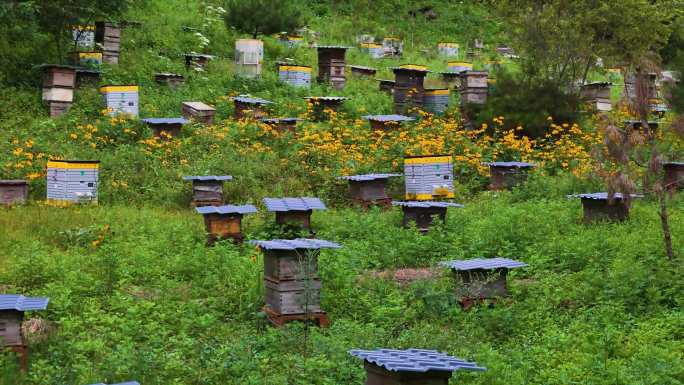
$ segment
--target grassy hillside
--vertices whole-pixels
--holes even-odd
[[[392,98],[378,90],[376,81],[350,77],[343,92],[316,83],[311,90],[297,90],[278,83],[273,62],[289,58],[300,64],[317,65],[314,49],[286,49],[272,37],[265,37],[266,55],[263,77],[257,81],[234,77],[233,39],[244,36],[225,28],[218,9],[203,1],[151,0],[132,9],[126,19],[141,21],[144,27],[124,30],[120,65],[106,68],[101,83],[140,84],[140,117],[179,117],[181,101],[200,100],[217,107],[217,125],[186,125],[180,138],[160,142],[138,119],[114,118],[105,115],[97,88],[78,89],[70,113],[50,120],[41,104],[39,83],[0,87],[0,178],[29,178],[32,198],[28,205],[0,210],[0,292],[50,296],[49,310],[31,314],[31,369],[22,376],[11,354],[0,353],[0,385],[70,385],[137,380],[143,385],[295,384],[348,385],[364,383],[363,364],[346,353],[353,348],[431,348],[476,362],[489,370],[483,373],[456,373],[451,384],[684,384],[684,322],[681,260],[666,261],[656,204],[649,196],[634,203],[629,222],[582,226],[580,202],[566,199],[566,194],[606,189],[595,175],[590,151],[602,138],[590,116],[578,122],[560,122],[549,116],[549,134],[535,141],[504,129],[505,115],[469,132],[462,128],[455,95],[445,116],[428,116],[391,134],[372,133],[361,115],[392,112]],[[278,235],[273,216],[260,206],[263,196],[320,196],[330,208],[313,214],[317,237],[341,243],[344,248],[323,251],[319,266],[323,282],[322,307],[333,321],[329,330],[292,323],[281,329],[270,327],[263,313],[263,255],[252,246],[225,242],[206,248],[202,217],[189,207],[190,185],[181,179],[182,175],[229,174],[236,178],[225,185],[229,203],[256,203],[261,213],[245,217],[244,228],[247,239],[269,239]],[[379,78],[391,78],[391,66],[411,62],[426,64],[435,72],[446,69],[446,61],[434,49],[438,40],[465,43],[481,35],[491,47],[506,39],[480,2],[434,2],[435,21],[408,15],[415,5],[380,0],[375,4],[310,2],[311,29],[321,33],[320,42],[353,45],[357,33],[398,34],[407,42],[405,58],[373,60],[355,49],[349,51],[346,62],[379,67]],[[400,209],[363,211],[349,207],[345,184],[335,176],[362,172],[402,171],[402,155],[446,153],[454,154],[457,201],[467,205],[462,209],[450,209],[446,225],[425,235],[401,227]],[[455,284],[448,273],[435,267],[439,260],[504,256],[530,264],[509,274],[512,298],[464,312],[456,302]],[[45,205],[45,164],[49,157],[101,159],[99,206],[58,208]],[[253,121],[235,121],[229,96],[246,93],[275,101],[271,115],[308,117],[305,95],[348,95],[344,110],[327,123],[301,122],[296,135],[278,133]],[[485,192],[488,170],[480,162],[495,160],[531,160],[539,165],[523,188],[501,193]],[[671,201],[671,222],[675,250],[684,251],[684,200],[681,195]],[[182,53],[204,51],[218,56],[204,72],[188,71]],[[400,285],[391,278],[396,269],[429,268],[430,278]],[[186,84],[172,91],[154,83],[154,72],[184,73]],[[403,197],[403,179],[389,185],[393,198]],[[670,151],[682,153],[684,143],[672,139]],[[183,26],[198,28],[202,37],[183,30]],[[439,78],[433,73],[426,82],[438,86]]]

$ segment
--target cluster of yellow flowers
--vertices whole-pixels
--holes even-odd
[[[28,180],[33,180],[45,175],[45,172],[36,172],[37,166],[43,165],[44,166],[47,161],[48,157],[47,155],[34,149],[34,141],[31,137],[25,140],[21,140],[14,138],[11,142],[14,147],[12,153],[13,159],[9,157],[6,162],[2,164],[2,170],[3,174],[14,175],[12,174],[23,173]]]

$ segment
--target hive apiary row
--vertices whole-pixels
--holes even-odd
[[[447,57],[455,57],[459,55],[459,45],[456,43],[451,43],[443,42],[438,44],[438,51],[440,55]]]
[[[121,29],[117,24],[106,22],[96,22],[95,38],[95,42],[102,46],[103,55],[102,59],[104,63],[114,64],[118,64],[119,59],[120,45]]]
[[[280,81],[291,85],[297,87],[310,88],[311,82],[311,76],[312,68],[308,66],[288,65],[278,65],[279,79]]]
[[[445,112],[448,107],[450,94],[448,89],[432,89],[430,90],[425,90],[423,105],[425,111],[437,114]]]
[[[110,110],[110,115],[114,115],[122,113],[137,117],[139,114],[139,87],[136,85],[108,85],[100,88],[100,91],[103,96],[105,107]]]
[[[97,197],[99,166],[99,161],[56,160],[49,160],[47,166],[47,200],[53,202],[57,202],[76,203],[86,201],[97,201]]]

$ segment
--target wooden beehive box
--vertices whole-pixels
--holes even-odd
[[[155,79],[156,83],[162,85],[166,85],[172,89],[176,89],[184,84],[184,76],[179,74],[171,73],[155,73]]]
[[[103,57],[103,62],[110,64],[118,64],[119,60],[119,54],[121,46],[121,28],[117,24],[109,22],[96,22],[95,41],[102,47]]]
[[[319,71],[317,81],[323,83],[328,83],[333,87],[337,89],[343,89],[345,85],[345,65],[346,67],[345,56],[348,47],[338,46],[317,46],[318,58],[318,63]]]
[[[394,109],[396,114],[408,114],[410,115],[417,114],[417,110],[423,110],[424,94],[424,79],[429,72],[425,66],[407,64],[392,69],[395,75],[395,82],[393,92]]]
[[[23,204],[26,202],[28,195],[28,184],[26,180],[0,180],[0,205],[5,205],[10,206],[12,205]]]
[[[242,219],[245,214],[257,213],[257,209],[252,205],[244,205],[240,206],[228,205],[222,206],[206,206],[196,207],[196,211],[203,215],[207,237],[207,243],[210,247],[220,240],[232,240],[237,243],[241,243],[244,238],[242,231]]]
[[[423,200],[428,201],[434,199],[444,198],[448,199],[454,197],[453,176],[453,158],[449,155],[427,155],[423,156],[408,156],[404,158],[405,191],[407,200]]]
[[[526,267],[528,264],[504,258],[486,258],[484,259],[458,260],[446,261],[439,263],[445,267],[451,269],[456,280],[456,294],[463,303],[470,303],[469,301],[475,300],[492,299],[509,296],[506,277],[509,270],[515,268]]]
[[[373,77],[377,73],[377,69],[372,67],[363,66],[357,65],[349,65],[352,75],[358,76],[361,77]]]
[[[370,205],[376,204],[387,207],[391,206],[391,198],[387,195],[386,186],[390,177],[398,177],[402,174],[379,173],[377,174],[367,174],[338,177],[349,182],[349,193],[353,202],[359,204],[366,209]]]
[[[200,102],[182,102],[182,113],[183,117],[190,120],[194,120],[209,125],[213,125],[216,109],[204,103]]]
[[[325,110],[329,110],[337,112],[342,105],[344,101],[349,98],[343,97],[328,96],[326,97],[311,97],[307,97],[305,98],[310,105],[312,110],[312,117],[314,121],[326,121],[330,119],[330,115]]]
[[[296,118],[262,118],[261,122],[266,124],[272,127],[277,131],[281,133],[290,132],[288,133],[296,134],[296,129],[297,123],[302,119]]]
[[[371,115],[363,116],[362,118],[369,121],[372,131],[389,131],[396,130],[400,128],[403,122],[414,121],[415,119],[411,117],[400,115],[393,114],[391,115]]]
[[[178,137],[180,136],[183,125],[187,123],[187,120],[183,118],[148,118],[146,119],[142,119],[153,132],[153,136],[161,138]]]
[[[204,206],[218,206],[223,205],[224,200],[223,189],[224,182],[234,179],[229,175],[210,175],[208,176],[187,176],[183,177],[183,181],[192,181],[193,195],[193,199],[192,204],[197,207]]]
[[[43,88],[63,88],[72,89],[75,87],[76,75],[76,69],[70,66],[52,65],[44,65]]]
[[[535,166],[533,164],[524,162],[490,162],[484,164],[490,166],[490,190],[501,190],[510,189],[524,183],[527,177],[527,171]]]
[[[446,224],[447,207],[463,207],[463,205],[449,202],[410,201],[400,201],[391,203],[402,208],[403,215],[402,226],[408,229],[413,223],[420,232],[425,233],[431,229],[435,219]]]
[[[215,57],[211,55],[189,53],[191,54],[185,54],[185,61],[187,69],[195,69],[200,70],[204,69],[207,65],[210,59]]]
[[[488,71],[461,71],[462,80],[461,87],[463,89],[484,88],[484,89],[488,88]]]
[[[59,204],[63,204],[87,202],[97,202],[99,177],[99,161],[69,160],[54,160],[50,159],[47,164],[47,201]]]
[[[622,193],[615,193],[612,201],[608,199],[608,193],[602,192],[597,193],[569,195],[572,198],[580,198],[583,206],[583,220],[585,224],[590,224],[596,222],[606,221],[617,222],[626,220],[629,216],[629,207],[623,198]],[[632,194],[632,198],[639,198],[639,195]]]
[[[378,349],[376,350],[350,350],[350,355],[364,360],[364,367],[366,371],[366,385],[447,385],[452,376],[452,372],[463,370],[476,371],[485,371],[485,367],[480,367],[475,363],[447,355],[434,350],[414,349],[399,350],[389,349]]]
[[[102,72],[98,70],[88,69],[76,69],[76,88],[79,88],[89,86],[95,86],[99,83],[100,77]]]
[[[395,85],[395,80],[377,79],[379,83],[379,90],[387,93],[391,95],[393,94],[394,87]]]
[[[684,190],[684,162],[663,162],[663,167],[665,174],[665,182],[666,188],[672,192],[679,190]]]
[[[243,119],[248,118],[259,119],[267,116],[266,106],[274,103],[270,101],[246,95],[241,95],[232,98],[235,108],[235,115],[236,119]]]
[[[312,210],[326,210],[326,207],[320,199],[309,197],[291,198],[287,198],[264,198],[263,201],[268,211],[276,213],[276,224],[289,229],[307,231],[313,234],[311,223]]]
[[[461,105],[474,104],[485,104],[487,100],[488,92],[488,88],[475,88],[473,89],[459,89],[459,93]]]

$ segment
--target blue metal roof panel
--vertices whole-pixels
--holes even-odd
[[[311,197],[298,197],[296,198],[290,197],[284,198],[264,198],[263,201],[268,211],[296,211],[319,210],[325,210],[327,209],[324,203],[319,198]]]
[[[405,71],[418,72],[425,73],[429,73],[432,71],[425,69],[412,68],[400,67],[391,67],[393,68],[389,68],[394,72]]]
[[[282,122],[287,123],[301,121],[304,119],[291,117],[289,118],[264,118],[258,119],[262,122],[267,123],[280,123]]]
[[[524,162],[511,161],[509,162],[487,162],[483,163],[484,165],[498,167],[509,167],[524,168],[528,168],[535,167],[535,164]]]
[[[444,261],[440,262],[440,265],[456,270],[463,271],[478,269],[484,269],[488,270],[495,269],[499,269],[503,268],[508,269],[523,267],[527,267],[528,265],[522,262],[521,262],[505,258],[496,257],[498,258],[471,259],[469,260],[458,260]]]
[[[185,181],[226,181],[231,180],[234,178],[232,176],[228,175],[209,175],[207,176],[184,176],[183,179]]]
[[[341,179],[353,181],[370,181],[380,179],[387,179],[391,177],[398,177],[404,174],[388,173],[373,173],[369,174],[365,174],[346,176],[341,176],[337,179]]]
[[[337,101],[345,100],[350,99],[346,97],[330,96],[307,96],[309,97],[305,97],[305,99],[310,100],[318,100]]]
[[[316,46],[317,50],[318,48],[325,49],[349,49],[352,47],[346,46],[327,45],[319,45],[321,46]]]
[[[209,214],[244,214],[257,213],[256,207],[248,204],[249,205],[234,205],[212,206],[208,206],[196,207],[196,211],[202,215]]]
[[[400,372],[413,372],[446,371],[451,372],[459,370],[486,371],[486,368],[478,366],[473,362],[469,362],[434,350],[414,349],[401,350],[385,349],[379,349],[375,350],[350,350],[349,354],[391,371]]]
[[[362,118],[370,121],[393,122],[414,121],[416,118],[395,114],[390,114],[388,115],[370,115],[362,116]]]
[[[348,67],[354,69],[369,70],[376,71],[376,68],[366,66],[356,65],[348,65]]]
[[[573,194],[566,197],[571,198],[578,198],[598,200],[608,200],[608,192],[598,192],[596,193]],[[618,192],[614,194],[614,199],[619,200],[623,199],[623,194]],[[644,195],[636,194],[630,194],[632,198],[642,198]]]
[[[143,122],[151,124],[186,124],[188,121],[184,118],[145,118],[147,119],[142,119]]]
[[[0,297],[0,310],[32,311],[33,310],[45,310],[50,299],[46,297],[26,297],[22,295],[8,294],[2,294]]]
[[[252,97],[248,95],[241,95],[231,98],[233,101],[237,101],[242,103],[251,104],[271,104],[274,102],[260,98],[256,97]]]
[[[140,385],[140,383],[136,381],[131,381],[127,382],[113,384],[109,384],[110,385]],[[90,384],[93,385],[108,385],[108,384],[102,383],[98,383],[94,384]]]
[[[325,240],[302,238],[290,240],[275,239],[273,240],[256,240],[248,241],[252,244],[254,244],[264,249],[273,250],[285,250],[308,249],[335,248],[339,248],[343,247],[339,244]]]
[[[457,207],[461,208],[465,206],[457,203],[446,202],[422,201],[393,201],[391,205],[406,207],[428,208],[433,207]]]

